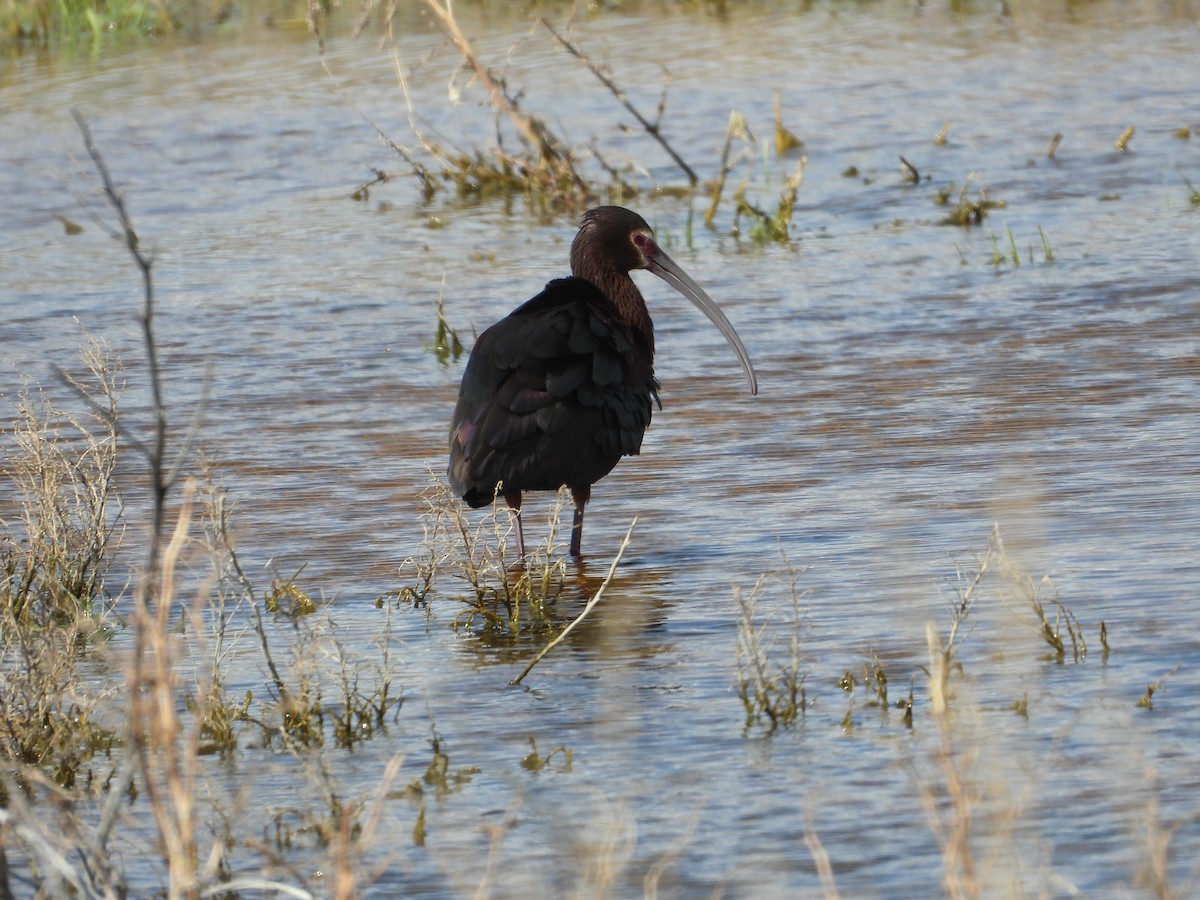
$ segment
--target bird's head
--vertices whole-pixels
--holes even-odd
[[[590,280],[602,289],[612,276],[625,277],[634,269],[644,269],[661,278],[700,309],[716,326],[738,355],[747,377],[751,394],[757,393],[757,380],[748,353],[732,325],[718,306],[696,282],[662,250],[653,237],[653,231],[641,216],[623,207],[603,206],[586,211],[581,218],[580,229],[572,245],[571,264],[573,274]]]
[[[579,229],[571,248],[571,270],[577,274],[603,269],[615,269],[623,274],[635,269],[648,269],[652,259],[661,252],[653,238],[653,231],[641,216],[623,207],[604,206],[591,209],[582,215]]]

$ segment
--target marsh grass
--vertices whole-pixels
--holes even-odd
[[[784,125],[782,111],[782,99],[780,93],[776,91],[774,97],[774,142],[776,154],[781,157],[795,149],[803,149],[805,143]]]
[[[362,861],[380,830],[381,803],[344,793],[334,772],[361,743],[383,736],[402,707],[390,624],[397,608],[381,599],[374,654],[345,638],[322,591],[302,581],[303,570],[275,578],[265,591],[245,577],[230,534],[228,502],[211,477],[175,483],[165,405],[155,409],[158,430],[146,436],[125,432],[116,404],[119,362],[100,361],[82,415],[48,405],[31,389],[18,409],[15,450],[2,473],[16,488],[20,513],[6,524],[3,628],[5,720],[0,738],[12,775],[0,776],[5,802],[0,818],[4,847],[31,873],[26,883],[44,896],[129,896],[120,854],[112,851],[114,835],[137,834],[167,897],[230,896],[269,891],[292,896],[352,897],[372,875]],[[980,896],[987,881],[973,839],[981,826],[1009,828],[1011,809],[992,816],[978,764],[978,737],[965,728],[964,676],[976,663],[965,653],[985,587],[993,587],[1052,664],[1081,663],[1087,657],[1082,627],[1048,578],[1034,579],[1009,559],[996,528],[981,559],[960,569],[945,638],[932,622],[927,635],[936,778],[924,785],[921,798],[942,851],[947,895]],[[396,595],[417,608],[452,600],[455,626],[523,643],[557,629],[555,605],[564,581],[559,519],[565,497],[551,511],[547,541],[519,566],[511,557],[511,519],[495,507],[474,525],[440,481],[428,498],[425,545],[405,569],[412,581]],[[765,575],[738,600],[736,687],[745,715],[743,729],[781,738],[808,710],[807,594],[798,588],[803,574],[784,561],[785,569]],[[116,620],[106,572],[123,522],[110,479],[117,446],[134,441],[147,457],[161,514],[133,597],[125,596],[126,623]],[[260,760],[283,754],[303,764],[286,803],[261,810],[244,797],[207,794],[207,756],[231,757],[251,743]],[[427,808],[471,786],[480,768],[460,763],[435,732],[427,766],[400,792],[416,805],[411,841],[425,845]],[[635,851],[635,830],[628,815],[566,864],[586,863],[580,881],[610,894]],[[888,676],[875,655],[836,678],[813,679],[823,691],[843,690],[847,708],[840,727],[852,729],[856,705],[889,709]],[[213,584],[181,597],[175,573],[183,552],[202,528],[214,566]],[[124,624],[129,641],[110,689],[80,673],[82,664],[102,665],[106,634]],[[1151,824],[1145,882],[1160,896],[1171,895],[1164,875],[1171,829]],[[560,743],[544,755],[530,736],[530,752],[514,763],[529,772],[571,772],[572,751]],[[255,643],[263,688],[231,692],[230,659]],[[804,832],[828,896],[836,894],[829,860],[811,828]],[[489,865],[479,894],[499,875],[490,855],[518,823],[514,814],[490,832]],[[401,761],[397,755],[380,778],[379,797],[394,798]],[[1151,709],[1165,676],[1148,687],[1141,708]],[[654,863],[644,885],[651,896],[664,865]],[[911,728],[914,690],[901,707]],[[137,831],[138,819],[153,823],[152,839]],[[141,317],[152,347],[152,309]],[[11,893],[7,867],[0,869],[0,888]],[[1028,716],[1027,693],[1013,707]]]
[[[423,538],[419,554],[404,561],[400,577],[412,580],[394,594],[400,602],[424,607],[433,595],[459,605],[451,624],[455,630],[468,629],[492,640],[505,642],[548,633],[558,624],[555,604],[563,590],[566,571],[561,516],[570,496],[564,488],[558,493],[548,512],[545,542],[527,544],[525,559],[516,559],[513,518],[498,495],[489,511],[472,523],[462,504],[453,494],[443,478],[430,474],[430,484],[423,494],[426,507],[421,517]],[[532,530],[526,522],[526,533]]]
[[[787,243],[790,239],[789,227],[793,216],[796,201],[803,179],[807,157],[802,157],[797,162],[794,172],[787,178],[774,213],[761,209],[751,204],[746,198],[746,186],[742,185],[735,194],[736,209],[734,219],[734,232],[738,231],[740,218],[744,215],[749,217],[752,223],[749,229],[749,235],[754,242],[761,245],[772,243]]]
[[[578,210],[602,198],[616,203],[640,194],[639,167],[631,162],[613,164],[594,139],[589,146],[574,145],[553,127],[548,118],[524,108],[522,90],[509,84],[502,69],[482,58],[458,22],[451,5],[440,0],[425,0],[424,5],[460,56],[463,70],[471,73],[471,87],[481,90],[495,119],[496,142],[491,146],[464,149],[452,140],[422,127],[407,90],[408,76],[398,56],[394,58],[397,78],[405,97],[410,129],[418,144],[413,148],[388,136],[376,124],[367,120],[419,181],[426,202],[444,189],[451,189],[460,200],[499,196],[523,196],[533,208],[541,210]],[[599,80],[601,84],[683,171],[690,185],[697,181],[696,175],[665,138],[662,119],[666,108],[665,91],[653,120],[637,109],[611,77],[593,64],[582,49],[540,18],[534,22]],[[377,172],[374,179],[355,193],[356,198],[364,198],[371,185],[391,180],[387,173]]]
[[[711,201],[705,215],[705,225],[710,228],[714,227],[716,217],[729,175],[739,164],[748,159],[754,160],[753,151],[755,143],[745,118],[740,112],[732,110],[728,119],[725,138],[722,148],[717,176],[712,183],[710,191]],[[734,147],[741,145],[735,154]]]
[[[41,391],[27,387],[18,398],[16,419],[5,436],[0,474],[15,488],[16,517],[0,520],[0,598],[5,615],[20,623],[45,627],[70,624],[102,612],[110,550],[120,537],[121,517],[112,477],[117,463],[115,430],[111,424],[122,388],[122,374],[112,363],[111,351],[102,343],[90,338],[81,354],[90,378],[73,382],[108,418],[97,422],[64,410]]]
[[[32,42],[44,45],[51,42],[85,39],[94,47],[114,36],[137,34],[158,35],[173,33],[180,25],[179,10],[175,10],[164,0],[0,0],[0,41]]]
[[[153,413],[148,434],[131,431],[116,403],[125,373],[106,347],[90,339],[84,352],[86,378],[61,373],[86,416],[30,387],[20,396],[1,475],[19,515],[3,522],[0,622],[0,752],[3,756],[0,896],[13,896],[14,883],[39,896],[121,897],[135,895],[123,866],[136,858],[139,884],[149,877],[166,897],[239,896],[241,891],[280,891],[292,896],[352,897],[371,873],[358,862],[378,828],[379,806],[343,794],[331,758],[387,731],[402,702],[393,650],[392,610],[384,607],[373,641],[345,641],[327,603],[299,583],[299,572],[259,592],[245,574],[230,535],[230,503],[211,477],[182,476],[194,461],[194,429],[172,430],[155,335],[152,267],[126,206],[82,118],[78,121],[100,176],[103,196],[118,220],[112,234],[125,244],[144,279],[142,323]],[[295,758],[307,774],[284,807],[248,811],[243,794],[226,795],[207,757],[230,759],[249,744],[262,753]],[[150,482],[145,563],[115,597],[105,579],[125,523],[112,476],[122,446],[142,457]],[[256,649],[269,678],[262,689],[230,691],[231,671]],[[181,596],[177,572],[197,547],[212,560],[213,577]],[[315,892],[282,850],[305,849],[319,875]],[[396,760],[382,775],[381,797],[400,764]]]
[[[1081,674],[1088,656],[1084,628],[1049,576],[1033,577],[1008,553],[998,524],[980,555],[955,566],[944,621],[927,623],[923,697],[918,697],[915,677],[905,695],[893,701],[884,664],[873,652],[863,664],[842,668],[839,674],[810,680],[803,659],[808,615],[796,583],[802,572],[790,567],[761,577],[749,593],[734,589],[738,635],[735,686],[744,713],[743,728],[776,741],[785,740],[786,727],[803,719],[806,730],[819,720],[849,736],[859,728],[859,709],[878,708],[882,727],[892,727],[886,711],[902,710],[902,726],[913,736],[911,761],[918,800],[941,854],[943,887],[946,897],[973,898],[1020,890],[1024,882],[1022,835],[1028,824],[1026,809],[1036,799],[1037,787],[1020,761],[1011,759],[1011,747],[995,738],[995,715],[1010,711],[1028,722],[1038,715],[1039,696],[1019,688],[1011,705],[990,708],[979,701],[975,687],[982,680],[1008,676],[992,667],[993,661],[1022,657],[1043,672],[1045,667],[1074,666]],[[1146,857],[1136,874],[1139,884],[1156,885],[1160,896],[1169,896],[1167,851],[1173,830],[1159,823],[1153,797],[1148,804]],[[1149,712],[1175,670],[1150,683],[1135,707]],[[996,651],[996,613],[1019,625]],[[845,711],[815,720],[805,710],[841,708]],[[837,893],[832,871],[823,882],[828,896]],[[1109,651],[1108,628],[1100,623],[1101,644]],[[919,705],[928,712],[914,727],[914,711]]]
[[[1049,264],[1054,261],[1054,255],[1049,240],[1040,224],[1038,230],[1043,250],[1045,263]]]
[[[1176,169],[1187,187],[1189,193],[1188,200],[1189,204],[1193,207],[1200,207],[1200,191],[1184,173],[1181,169]]]
[[[974,628],[973,612],[983,596],[992,597],[1050,651],[1045,660],[1059,664],[1084,662],[1088,651],[1082,626],[1047,575],[1037,580],[1017,564],[1005,550],[999,526],[993,526],[985,552],[972,564],[956,566],[953,596],[948,602],[948,625],[927,622],[925,651],[930,662],[922,669],[928,681],[929,710],[936,716],[946,715],[955,701],[958,682],[966,673],[962,652]],[[816,696],[810,696],[802,643],[811,628],[806,592],[798,587],[804,572],[785,562],[784,569],[762,575],[747,593],[734,586],[737,621],[735,688],[746,716],[744,728],[760,727],[768,733],[796,722]],[[905,727],[913,724],[915,684],[893,704],[889,695],[890,679],[879,656],[873,651],[861,665],[842,669],[841,674],[821,684],[832,684],[847,697],[847,709],[842,726],[850,728],[860,693],[867,708],[903,710]],[[781,598],[777,589],[781,581],[787,587]],[[1027,710],[1027,695],[1021,705]]]
[[[425,203],[447,188],[460,199],[521,196],[537,211],[575,211],[600,201],[621,203],[645,193],[649,176],[645,164],[631,158],[614,162],[595,136],[585,144],[573,143],[551,126],[551,118],[523,106],[524,91],[509,83],[503,71],[481,57],[456,19],[451,5],[440,0],[423,0],[427,9],[461,58],[462,70],[471,73],[471,87],[482,91],[495,122],[496,141],[489,147],[464,148],[423,126],[407,89],[410,74],[397,55],[394,59],[397,78],[404,95],[410,130],[417,146],[409,146],[392,138],[370,119],[363,116],[418,181]],[[747,199],[747,187],[758,163],[759,147],[740,112],[732,112],[717,174],[708,191],[711,200],[704,222],[712,228],[730,173],[743,162],[750,166],[746,179],[735,192],[732,231],[738,234],[742,217],[752,222],[745,230],[756,244],[787,243],[797,195],[803,180],[804,158],[800,159],[786,180],[773,212]],[[699,175],[666,138],[667,92],[663,91],[652,116],[635,105],[613,75],[593,62],[583,48],[542,18],[534,18],[534,30],[547,33],[575,62],[587,69],[682,174],[685,185],[653,184],[654,193],[687,196],[696,191]],[[804,144],[783,125],[779,99],[777,95],[773,141],[777,159],[786,157]],[[433,346],[443,360],[443,348],[452,348],[457,337],[440,314]],[[376,170],[373,178],[353,192],[354,199],[366,199],[374,185],[390,182],[394,175]],[[769,146],[764,142],[761,149],[765,157]]]
[[[948,207],[947,215],[941,220],[939,224],[968,228],[974,225],[981,225],[991,210],[1006,208],[1005,201],[992,199],[988,196],[986,188],[980,184],[974,197],[970,196],[970,188],[973,182],[978,182],[977,175],[971,174],[965,181],[955,197],[956,184],[951,183],[936,192],[934,199],[935,204]]]
[[[465,351],[457,331],[446,321],[444,303],[444,278],[442,289],[439,293],[436,316],[437,320],[433,338],[427,348],[443,366],[448,366],[451,361],[457,362]]]
[[[736,659],[736,690],[745,714],[744,731],[758,727],[770,734],[781,727],[793,725],[802,717],[807,706],[806,680],[807,674],[802,651],[803,640],[810,627],[806,603],[807,595],[798,585],[805,570],[793,568],[785,559],[784,569],[761,576],[749,592],[734,588],[738,613]],[[768,587],[781,581],[786,584],[786,601],[768,599]]]
[[[1002,249],[1000,240],[994,232],[989,233],[992,248],[990,263],[997,270],[1004,266],[1011,264],[1013,269],[1019,269],[1021,265],[1021,257],[1014,232],[1009,226],[1006,230],[1007,242],[1007,249]],[[1054,262],[1054,254],[1047,236],[1043,228],[1038,225],[1038,232],[1044,264],[1050,264]],[[1026,258],[1031,265],[1035,263],[1034,246],[1027,246]],[[960,258],[963,252],[959,249]],[[964,265],[967,260],[963,257]]]
[[[112,552],[122,536],[122,519],[113,481],[117,461],[116,436],[110,422],[68,412],[41,391],[28,386],[18,397],[15,421],[5,432],[0,478],[11,485],[18,514],[0,521],[0,754],[6,759],[50,773],[54,782],[66,789],[102,777],[90,765],[94,756],[108,754],[119,738],[98,712],[104,696],[89,697],[76,690],[82,667],[116,621],[105,587]],[[121,376],[106,345],[89,337],[81,355],[89,376],[73,383],[97,404],[114,411],[121,391]]]
[[[927,640],[930,662],[928,670],[931,708],[936,716],[945,713],[953,697],[952,678],[955,673],[962,674],[961,650],[971,631],[970,618],[986,583],[995,581],[998,600],[1019,620],[1029,624],[1031,632],[1052,649],[1049,659],[1061,664],[1065,662],[1080,663],[1086,658],[1087,648],[1082,627],[1073,612],[1065,605],[1052,580],[1047,576],[1035,579],[1015,562],[1005,550],[999,526],[993,527],[985,553],[970,567],[959,566],[957,570],[955,596],[949,603],[950,622],[944,638],[933,621],[927,624]]]
[[[762,169],[767,171],[769,164],[766,158],[769,151],[765,143],[760,147],[742,114],[735,110],[729,116],[717,175],[709,189],[710,202],[703,218],[707,227],[713,229],[730,174],[741,165],[748,169],[740,184],[734,191],[732,233],[742,233],[741,218],[748,218],[751,224],[744,230],[753,242],[759,245],[789,242],[791,238],[789,230],[799,190],[802,184],[807,158],[802,156],[797,160],[792,173],[786,179],[774,212],[761,208],[750,201],[747,196],[749,185],[760,163],[760,148]],[[803,144],[783,127],[777,102],[775,130],[775,153],[780,158]]]

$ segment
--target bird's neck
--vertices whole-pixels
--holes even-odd
[[[585,265],[573,267],[573,274],[591,282],[608,298],[645,353],[652,359],[654,351],[653,324],[641,292],[629,273],[609,267]]]

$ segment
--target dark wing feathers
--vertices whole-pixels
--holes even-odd
[[[490,503],[498,481],[508,490],[556,490],[560,485],[589,486],[607,474],[623,455],[637,454],[658,393],[648,353],[637,354],[635,339],[601,291],[584,279],[568,278],[551,282],[543,292],[480,335],[466,367],[450,431],[450,480],[456,491],[474,507]]]

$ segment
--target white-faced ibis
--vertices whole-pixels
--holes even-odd
[[[515,517],[519,555],[525,554],[520,514],[523,491],[570,488],[575,505],[570,554],[580,555],[584,509],[594,484],[610,472],[622,456],[638,454],[655,403],[659,402],[653,368],[654,328],[644,300],[629,272],[643,268],[660,277],[703,311],[737,352],[748,379],[751,395],[757,392],[756,377],[746,349],[720,308],[656,243],[649,225],[638,215],[622,207],[597,207],[585,213],[570,253],[572,276],[549,282],[544,291],[483,332],[469,355],[450,429],[449,480],[454,489],[473,509],[492,503],[498,488]]]

